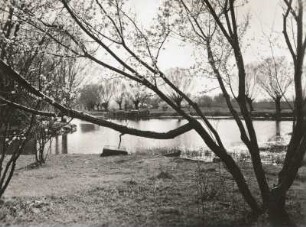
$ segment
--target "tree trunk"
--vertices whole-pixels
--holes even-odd
[[[105,103],[104,101],[101,105],[104,109],[107,113],[108,112],[109,104],[109,103],[107,100]]]
[[[268,212],[269,220],[272,225],[277,227],[280,226],[296,226],[295,224],[290,218],[285,208],[285,203],[286,195],[280,193],[277,189],[278,188],[275,188],[271,190],[269,200],[268,207]]]
[[[139,110],[139,105],[140,101],[137,100],[133,102],[134,104],[135,109],[138,110]]]
[[[248,104],[249,108],[250,111],[254,111],[253,103],[253,99],[248,97],[246,97],[246,100]]]
[[[280,130],[281,132],[280,127],[280,121],[278,120],[276,120],[276,131],[275,135],[278,136],[280,136]]]
[[[62,137],[62,154],[68,154],[68,147],[67,134],[63,134]]]
[[[261,209],[258,205],[250,190],[242,173],[240,169],[236,163],[230,155],[224,150],[216,145],[208,135],[199,124],[199,122],[193,122],[194,129],[195,129],[209,148],[223,161],[231,175],[232,175],[237,185],[239,190],[243,197],[246,202],[255,214],[257,215],[261,213]]]
[[[280,100],[281,102],[281,97],[277,96],[279,97],[276,97],[274,101],[275,101],[275,105],[276,111],[275,115],[276,119],[277,120],[279,121],[281,117],[281,104]]]

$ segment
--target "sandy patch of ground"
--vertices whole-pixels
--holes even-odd
[[[97,155],[52,155],[45,165],[36,169],[28,169],[22,168],[34,161],[32,156],[21,156],[16,172],[1,204],[0,213],[0,223],[5,224],[40,225],[38,224],[95,224],[111,226],[179,226],[228,225],[248,224],[252,223],[248,208],[242,199],[232,179],[220,163],[202,163],[175,158],[149,155],[134,155],[102,158]],[[304,217],[306,200],[305,189],[305,166],[302,171],[289,194],[288,210],[299,225],[306,224]],[[254,192],[259,193],[256,185],[252,179],[250,166],[244,164],[243,168]],[[276,167],[269,167],[267,170],[269,179],[275,176]],[[268,183],[273,184],[272,179]]]

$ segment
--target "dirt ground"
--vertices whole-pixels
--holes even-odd
[[[265,214],[254,222],[249,209],[242,199],[234,182],[221,163],[206,163],[154,155],[137,155],[106,157],[100,157],[96,155],[54,155],[49,157],[46,164],[38,168],[23,168],[34,161],[33,156],[22,156],[19,160],[16,173],[0,204],[0,225],[14,224],[21,225],[53,225],[64,224],[116,226],[204,226],[226,226],[249,225],[258,226],[267,224]],[[289,193],[287,207],[290,214],[299,226],[305,225],[306,203],[306,171],[305,165],[300,172],[298,178]],[[253,191],[258,195],[258,190],[251,174],[252,170],[249,164],[241,164]],[[267,166],[266,171],[268,175],[269,184],[272,186],[278,167],[273,166]]]

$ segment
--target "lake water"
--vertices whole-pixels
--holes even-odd
[[[71,122],[77,125],[77,131],[70,134],[59,136],[53,139],[51,147],[51,153],[59,154],[63,153],[76,154],[97,154],[102,152],[104,146],[118,147],[120,133],[113,130],[95,125],[84,121],[74,120]],[[143,138],[127,135],[122,136],[121,146],[131,153],[144,150],[164,148],[169,149],[177,148],[184,151],[201,150],[206,150],[207,147],[198,134],[194,131],[190,131],[171,140],[160,140]],[[257,133],[259,145],[264,146],[271,142],[286,142],[288,139],[288,135],[291,131],[292,127],[292,121],[282,121],[277,123],[274,121],[254,121],[255,129]],[[219,133],[224,144],[229,150],[243,147],[242,143],[240,139],[240,134],[235,122],[231,119],[212,119],[211,122],[215,127]],[[149,130],[163,132],[176,128],[186,123],[186,120],[172,119],[151,119],[147,120],[141,120],[135,121],[133,120],[113,121],[127,126],[145,130]]]

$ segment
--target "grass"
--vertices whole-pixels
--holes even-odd
[[[207,163],[177,158],[170,158],[159,155],[134,155],[115,157],[100,158],[96,155],[81,155],[51,156],[44,168],[34,169],[19,169],[0,207],[0,223],[5,224],[20,224],[24,225],[41,224],[45,225],[58,223],[69,224],[75,223],[88,225],[94,224],[113,226],[228,226],[266,224],[266,219],[263,217],[255,222],[248,207],[242,198],[232,178],[221,163]],[[290,213],[299,224],[304,223],[302,206],[305,196],[301,192],[302,182],[297,182],[294,190],[290,191],[288,207]],[[249,163],[239,163],[254,194],[258,197],[258,189],[254,180],[252,168]],[[269,184],[272,184],[278,167],[272,166],[266,166]],[[22,156],[19,165],[26,166],[31,158],[27,156]]]

